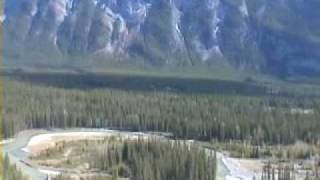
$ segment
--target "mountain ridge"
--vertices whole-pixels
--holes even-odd
[[[316,0],[305,1],[301,0],[255,0],[190,0],[186,1],[178,0],[30,0],[13,0],[5,3],[4,37],[5,55],[9,59],[28,59],[41,61],[63,59],[63,61],[76,61],[70,59],[74,58],[99,59],[106,62],[116,62],[138,64],[147,64],[154,67],[171,66],[188,67],[197,65],[210,66],[229,66],[242,71],[254,71],[273,74],[277,76],[304,75],[314,76],[320,74],[320,28],[320,24],[316,20],[320,15],[316,10],[320,5]]]

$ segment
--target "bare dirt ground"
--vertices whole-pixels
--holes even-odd
[[[85,140],[101,140],[106,137],[110,134],[90,132],[83,133],[81,132],[73,132],[75,133],[71,133],[51,134],[44,134],[37,136],[33,137],[29,142],[27,146],[23,149],[29,152],[30,154],[34,156],[48,149],[55,147],[58,143],[63,141],[66,142],[76,141]]]

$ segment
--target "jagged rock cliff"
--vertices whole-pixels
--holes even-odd
[[[26,57],[41,58],[44,62],[48,55],[68,61],[68,57],[99,57],[107,61],[140,61],[155,66],[192,66],[196,64],[215,65],[222,63],[241,69],[248,69],[274,73],[281,75],[300,73],[316,74],[320,72],[320,20],[320,1],[315,0],[162,0],[10,0],[5,3],[4,37],[5,53],[8,57],[21,58]],[[42,54],[47,54],[43,58]]]

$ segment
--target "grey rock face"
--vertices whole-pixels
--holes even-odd
[[[279,74],[287,74],[306,71],[318,73],[320,65],[320,30],[320,24],[318,20],[320,16],[320,2],[316,0],[305,1],[301,0],[11,0],[6,3],[4,24],[5,30],[5,54],[14,54],[30,52],[30,48],[35,52],[45,52],[43,48],[61,56],[67,56],[80,55],[109,57],[105,59],[115,56],[125,57],[121,59],[141,59],[149,64],[170,66],[177,65],[210,64],[218,59],[239,69],[251,69],[259,71],[267,71]]]

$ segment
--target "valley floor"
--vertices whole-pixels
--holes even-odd
[[[129,132],[105,129],[70,129],[68,130],[56,129],[54,130],[30,130],[21,132],[13,139],[3,141],[4,147],[4,152],[9,155],[11,162],[15,163],[20,170],[26,175],[32,179],[38,180],[47,179],[47,177],[54,177],[62,173],[68,173],[75,177],[76,177],[80,174],[82,175],[78,177],[86,177],[94,175],[96,173],[82,171],[75,169],[56,168],[41,166],[29,159],[30,157],[38,154],[52,147],[56,146],[58,142],[64,141],[67,142],[83,140],[98,140],[107,137],[120,137],[121,139],[136,140],[140,138],[156,138],[165,140],[166,136],[156,135],[151,133],[133,132]],[[218,161],[218,165],[217,180],[244,180],[261,179],[262,170],[266,163],[266,160],[260,159],[250,159],[232,158],[222,152],[217,153]],[[305,172],[299,171],[297,175],[297,180],[304,179]],[[99,175],[103,175],[106,177],[110,177],[110,175],[97,172]],[[186,143],[193,143],[196,141],[190,140],[188,141],[180,141]],[[63,156],[67,156],[72,152],[65,152]],[[207,149],[207,153],[210,154],[212,150]]]
[[[5,143],[4,148],[5,152],[9,155],[11,161],[16,164],[19,169],[25,174],[32,179],[38,180],[47,179],[48,175],[49,177],[53,177],[65,171],[65,169],[58,169],[47,167],[40,167],[32,163],[29,158],[32,154],[36,154],[43,150],[53,146],[59,141],[63,140],[72,141],[70,140],[93,139],[100,139],[104,137],[111,136],[121,136],[121,138],[136,139],[140,137],[147,138],[153,138],[155,137],[164,139],[166,137],[151,134],[136,132],[126,132],[110,130],[104,129],[105,130],[95,129],[76,129],[64,130],[58,129],[50,131],[44,130],[34,130],[26,131],[19,133],[13,141],[8,143]],[[218,152],[219,161],[218,162],[218,180],[230,179],[233,176],[227,172],[229,172],[229,170],[225,168],[231,166],[225,164],[224,155]],[[188,141],[189,144],[195,141]],[[208,153],[212,152],[208,149]]]

